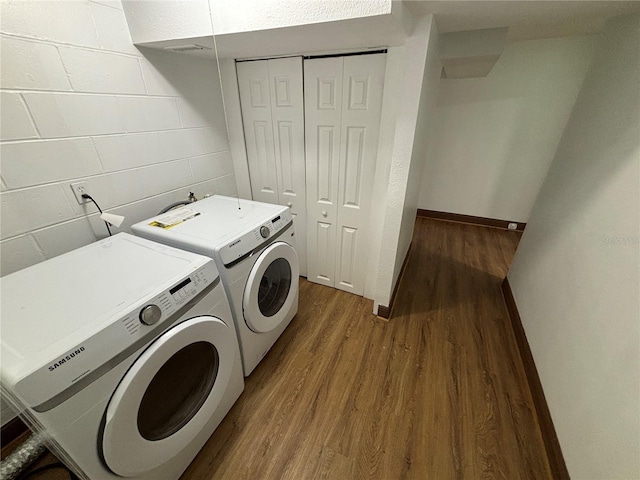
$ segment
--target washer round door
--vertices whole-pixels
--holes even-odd
[[[167,462],[189,444],[206,424],[218,407],[231,379],[234,357],[235,331],[215,317],[202,316],[185,321],[167,331],[155,340],[132,365],[118,386],[107,407],[102,442],[102,453],[107,466],[116,474],[126,477],[132,477],[152,470]]]
[[[299,265],[297,253],[292,246],[284,242],[276,242],[266,248],[256,261],[249,275],[245,288],[243,300],[243,307],[245,322],[250,329],[257,333],[266,333],[276,328],[287,319],[292,309],[298,308],[296,304],[299,273]]]

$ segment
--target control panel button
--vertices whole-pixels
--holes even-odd
[[[146,325],[152,325],[156,323],[160,320],[162,313],[161,309],[156,305],[152,304],[144,307],[140,312],[139,317],[141,322]]]
[[[263,239],[269,237],[270,233],[269,227],[263,226],[260,229],[260,233]]]

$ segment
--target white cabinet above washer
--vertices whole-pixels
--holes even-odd
[[[402,45],[412,29],[412,17],[401,2],[389,0],[376,0],[337,2],[315,1],[311,2],[263,0],[193,0],[185,1],[171,0],[155,1],[123,0],[122,2],[132,40],[135,45],[161,49],[168,49],[215,58],[213,37],[215,33],[218,58],[253,58],[280,55],[298,54],[304,52],[342,51],[382,46]]]

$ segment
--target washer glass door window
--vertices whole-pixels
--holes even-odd
[[[215,317],[203,316],[184,321],[165,332],[152,343],[133,364],[121,381],[109,402],[105,415],[105,424],[101,447],[106,465],[116,474],[127,477],[139,475],[159,467],[185,448],[202,429],[219,406],[230,381],[235,356],[234,345],[236,341],[235,331]]]
[[[269,264],[260,281],[258,292],[258,306],[261,313],[266,317],[272,317],[282,308],[288,296],[292,284],[291,265],[283,258],[278,258]]]
[[[145,439],[153,441],[161,440],[174,434],[188,423],[199,410],[206,400],[216,380],[219,364],[219,353],[213,344],[203,341],[198,341],[184,347],[173,355],[160,369],[155,375],[146,390],[141,401],[137,417],[138,430]]]
[[[292,310],[296,308],[295,301],[298,286],[299,268],[298,258],[294,248],[285,242],[276,242],[265,249],[256,261],[249,275],[245,289],[243,301],[243,308],[246,325],[253,331],[257,333],[266,333],[278,327],[289,315]]]

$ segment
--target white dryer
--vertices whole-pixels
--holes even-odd
[[[245,377],[251,373],[280,336],[298,311],[299,267],[291,210],[287,207],[222,196],[213,196],[184,207],[133,225],[132,230],[136,235],[214,258],[230,302],[239,338]]]
[[[33,429],[45,431],[51,448],[83,479],[177,479],[197,454],[245,388],[239,349],[230,309],[214,263],[208,258],[122,233],[2,278],[0,283],[2,298],[1,376],[3,393]]]

